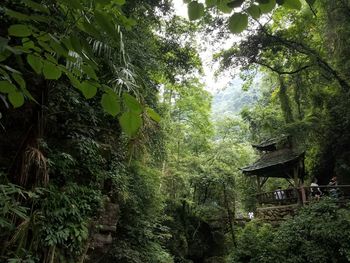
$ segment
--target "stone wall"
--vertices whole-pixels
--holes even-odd
[[[119,216],[119,206],[116,204],[107,200],[104,205],[104,208],[99,218],[92,224],[91,228],[90,239],[87,245],[87,254],[85,255],[84,262],[96,262],[100,259],[106,254],[107,254],[113,241],[113,236],[115,236],[117,230],[116,227],[118,222]]]
[[[291,205],[289,205],[270,207],[262,207],[257,209],[256,214],[256,218],[265,221],[272,223],[277,223],[285,220],[290,217],[294,216],[299,206],[295,204]]]

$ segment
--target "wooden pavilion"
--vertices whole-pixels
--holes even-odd
[[[297,201],[302,203],[305,198],[305,193],[299,193],[298,189],[303,185],[305,172],[304,163],[305,152],[296,152],[291,146],[290,137],[284,136],[285,137],[271,139],[261,142],[260,144],[252,145],[255,148],[260,152],[260,157],[257,161],[250,165],[241,169],[246,176],[256,176],[258,189],[258,200],[260,204],[267,203],[292,203]],[[261,190],[263,186],[269,178],[285,178],[293,188],[282,190],[284,195],[280,198],[276,198],[276,192],[266,193],[262,193]]]

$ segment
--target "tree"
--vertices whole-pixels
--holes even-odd
[[[248,27],[248,23],[249,17],[254,20],[258,20],[262,15],[272,12],[275,8],[277,4],[287,9],[293,9],[300,10],[302,7],[302,2],[299,0],[257,0],[253,1],[237,0],[206,0],[204,4],[197,1],[185,0],[184,2],[188,3],[188,16],[190,20],[196,20],[200,18],[205,14],[212,15],[212,10],[219,13],[228,15],[232,14],[227,21],[227,26],[231,33],[237,34],[242,32]],[[315,1],[313,0],[306,0],[307,5],[308,5],[312,11],[312,7]]]

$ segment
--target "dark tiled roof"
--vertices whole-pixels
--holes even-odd
[[[271,138],[263,141],[258,144],[253,144],[252,146],[257,149],[263,151],[273,151],[277,149],[277,145],[281,143],[281,142],[285,142],[288,138],[288,136],[286,135],[284,135],[277,138]]]
[[[269,171],[280,167],[282,168],[291,164],[294,164],[298,159],[304,155],[304,152],[300,153],[297,153],[290,149],[286,148],[287,149],[283,149],[270,152],[266,153],[261,156],[261,158],[251,165],[246,167],[242,168],[243,173],[250,175],[257,173],[269,172]]]
[[[268,139],[259,143],[260,144],[253,144],[252,146],[255,148],[262,148],[275,145],[277,144],[278,140],[277,138],[272,138]]]

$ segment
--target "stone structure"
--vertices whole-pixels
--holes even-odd
[[[91,228],[90,238],[89,242],[87,246],[87,253],[85,257],[84,262],[97,262],[97,260],[107,253],[113,241],[113,236],[115,236],[117,229],[117,225],[119,218],[119,206],[116,204],[108,200],[106,200],[103,211],[101,211],[100,216],[97,221],[92,223]]]
[[[292,205],[288,205],[271,207],[261,207],[257,209],[256,214],[256,218],[265,221],[269,223],[279,223],[282,221],[286,220],[286,219],[295,215],[297,211],[300,206],[296,204]]]

